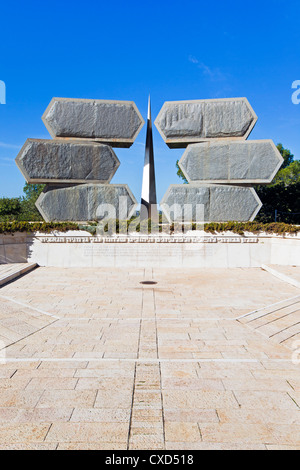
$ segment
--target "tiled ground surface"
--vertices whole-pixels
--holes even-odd
[[[0,264],[0,278],[5,277],[3,276],[9,275],[17,270],[19,270],[25,267],[26,267],[27,264],[25,263],[17,263],[13,264]]]
[[[37,268],[39,266],[35,263],[15,263],[11,264],[0,264],[0,288],[5,285],[9,282],[11,282],[21,276]]]
[[[0,339],[6,343],[6,363],[0,364],[0,448],[7,449],[272,449],[284,448],[300,449],[300,366],[292,363],[293,350],[271,341],[267,336],[235,319],[250,312],[299,295],[298,289],[259,269],[205,270],[176,270],[68,269],[40,268],[0,290]],[[155,280],[157,285],[141,285],[142,280]]]
[[[299,267],[293,266],[284,266],[274,265],[270,265],[270,269],[271,268],[281,273],[294,279],[299,282],[300,282],[300,271]]]

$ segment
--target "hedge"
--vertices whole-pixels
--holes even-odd
[[[55,230],[62,232],[65,232],[69,230],[79,230],[78,224],[70,222],[59,223],[53,222],[49,223],[41,222],[20,222],[17,221],[13,222],[6,222],[0,223],[0,233],[5,234],[10,233],[25,232],[32,233],[37,232],[50,233]]]
[[[242,223],[233,221],[224,223],[208,223],[204,225],[204,232],[215,234],[229,231],[243,236],[245,232],[256,233],[264,232],[281,235],[288,234],[295,234],[300,231],[300,226],[281,223],[268,223],[248,222]],[[85,230],[94,235],[98,232],[97,228],[98,224],[94,222],[83,226],[73,222],[65,222],[61,223],[53,222],[49,223],[43,222],[6,222],[0,223],[0,234],[13,234],[19,232],[35,233],[34,232],[50,233],[54,231],[65,232],[72,230]],[[156,224],[155,231],[164,232],[169,232],[174,233],[175,228],[177,232],[182,226],[171,224],[170,226],[161,224]],[[124,233],[133,220],[123,221],[116,220],[116,233]],[[142,232],[150,230],[150,221],[146,221],[142,223]],[[103,233],[111,233],[110,224],[106,223],[102,228]],[[203,229],[201,225],[192,224],[192,230]],[[136,231],[140,231],[139,223],[136,228]]]

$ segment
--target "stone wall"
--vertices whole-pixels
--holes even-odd
[[[251,236],[243,237],[236,235],[226,235],[212,236],[207,234],[200,237],[191,236],[184,239],[180,237],[155,237],[149,240],[149,237],[109,238],[92,237],[86,232],[71,232],[66,234],[45,234],[31,235],[21,234],[0,236],[0,263],[36,262],[41,266],[66,267],[162,267],[210,268],[259,267],[264,264],[276,264],[286,266],[300,266],[300,236]]]
[[[27,263],[27,233],[17,233],[13,235],[9,234],[10,235],[0,235],[0,264],[13,263]]]

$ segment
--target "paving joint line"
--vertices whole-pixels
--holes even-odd
[[[130,413],[129,424],[127,440],[127,450],[131,449],[130,448],[130,442],[132,434],[133,410],[134,412],[134,403],[136,387],[137,367],[137,363],[136,361],[134,368],[134,372],[133,383],[132,392],[131,409]],[[139,320],[139,333],[137,349],[137,354],[139,357],[141,341],[142,321],[143,314],[144,300],[144,292],[143,290],[142,296],[141,313],[141,317]],[[144,279],[145,277],[145,268],[144,270]]]
[[[42,358],[36,357],[30,358],[6,358],[0,360],[0,364],[24,362],[37,362],[41,363],[46,362],[72,362],[70,363],[82,362],[86,363],[93,362],[116,362],[123,363],[121,362],[138,363],[153,363],[157,364],[162,363],[233,363],[260,363],[264,362],[279,363],[293,363],[292,358],[288,359],[269,358],[253,359],[235,358],[229,359],[221,358],[213,359],[191,358],[181,358],[171,359],[163,358],[159,359],[155,358],[140,358],[136,359],[128,358],[88,358],[90,357],[84,358],[79,357],[77,358],[62,358],[44,357]]]
[[[51,314],[35,307],[29,305],[20,301],[19,301],[7,296],[4,296],[0,294],[0,298],[2,298],[6,300],[21,306],[28,309],[35,311],[39,313],[56,319],[57,320],[61,320],[61,317]]]
[[[275,336],[276,336],[281,333],[290,329],[300,324],[300,322],[298,322],[296,323],[284,328],[281,330],[275,333],[268,337],[273,338]],[[296,332],[295,335],[299,334],[300,332],[300,330],[297,334]]]
[[[4,351],[8,349],[9,347],[13,346],[18,343],[36,334],[52,325],[58,321],[59,320],[54,320],[54,321],[33,332],[19,339],[18,340],[11,343],[0,349],[0,351]],[[0,365],[1,363],[1,358],[0,360]]]
[[[271,320],[265,323],[264,324],[257,327],[254,328],[257,329],[258,329],[263,327],[281,320],[284,318],[288,317],[288,316],[292,315],[298,311],[298,309],[291,312],[273,320]],[[256,320],[256,319],[254,319],[247,323],[251,323]],[[272,312],[269,314],[271,315],[279,310]],[[262,317],[258,317],[260,318],[256,318],[259,319]]]
[[[294,286],[295,287],[299,289],[300,287],[300,282],[287,275],[280,272],[266,265],[262,264],[261,267],[261,269],[265,271],[284,282]]]
[[[270,312],[260,315],[257,317],[249,321],[248,323],[251,323],[257,320],[268,316],[280,311],[280,310],[284,310],[284,309],[292,307],[292,306],[297,304],[300,303],[300,300],[286,306],[278,308],[278,309],[273,310]],[[285,316],[287,316],[296,312],[299,309],[297,309],[289,314],[287,314],[279,318],[283,318]],[[272,321],[277,321],[277,319]]]
[[[161,409],[162,425],[164,449],[166,448],[166,434],[165,423],[164,408],[164,404],[162,388],[162,376],[161,363],[158,364],[159,371],[160,391],[161,405]],[[153,294],[154,310],[155,318],[156,340],[156,350],[157,358],[159,358],[159,344],[158,329],[157,324],[158,320],[156,310],[156,293],[154,288],[153,290]],[[153,274],[153,268],[152,270],[152,276]]]
[[[37,263],[29,263],[26,267],[26,263],[19,263],[25,265],[21,269],[17,269],[17,270],[0,278],[0,286],[1,288],[24,276],[39,267]]]
[[[127,442],[127,450],[131,449],[130,448],[130,442],[132,431],[132,427],[134,402],[136,386],[136,376],[137,370],[136,372],[137,366],[135,363],[134,372],[133,385],[132,392],[131,411],[130,413],[129,424]]]
[[[299,335],[300,332],[296,333],[285,339],[280,342],[279,344],[282,344]]]
[[[134,321],[138,322],[142,319],[144,321],[152,321],[153,323],[153,318],[145,317],[125,317],[121,318],[117,317],[92,318],[78,317],[80,318],[72,317],[59,317],[60,320],[73,321],[71,320],[84,321],[92,321],[90,320],[97,321],[130,321],[134,322]],[[176,321],[180,322],[189,321],[193,322],[194,321],[202,321],[206,322],[217,321],[235,321],[239,318],[232,317],[234,318],[210,318],[188,317],[173,318],[163,317],[157,317],[157,321]]]
[[[300,302],[300,295],[295,296],[272,304],[271,304],[255,310],[248,313],[235,318],[235,320],[239,320],[247,317],[255,313],[265,310],[269,308],[274,307],[281,304],[285,302],[288,302],[297,299],[299,299],[298,301]],[[295,303],[297,303],[296,301]]]

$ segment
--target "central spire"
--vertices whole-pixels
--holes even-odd
[[[148,218],[155,221],[158,221],[157,200],[156,191],[155,168],[154,162],[153,139],[152,128],[151,109],[151,105],[150,96],[149,94],[148,107],[147,126],[147,130],[145,152],[145,156],[143,176],[142,190],[141,205],[142,203],[141,212],[141,219],[144,220]]]

